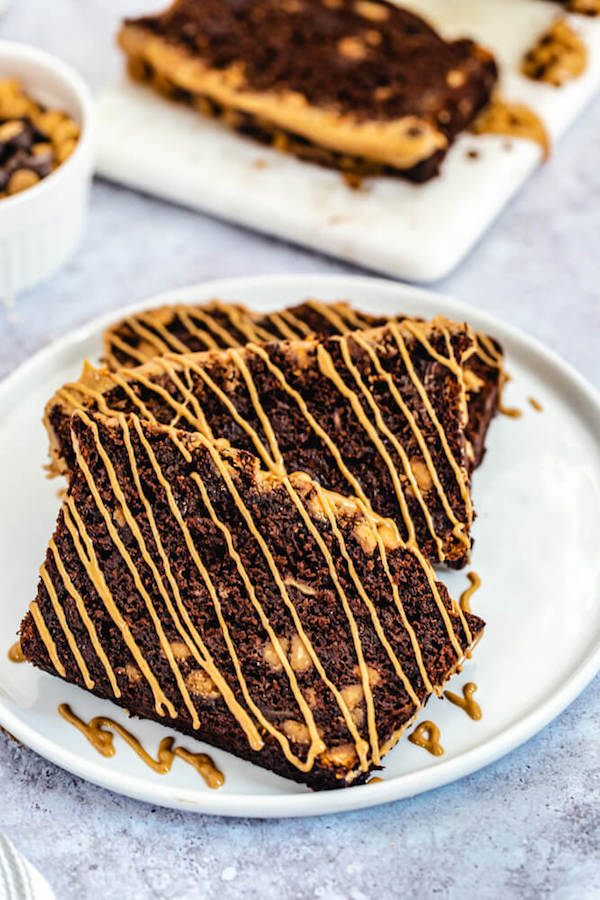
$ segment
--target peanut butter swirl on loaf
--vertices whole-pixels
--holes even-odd
[[[393,522],[374,514],[364,503],[327,491],[305,474],[278,475],[260,468],[256,457],[199,434],[143,423],[136,415],[107,417],[79,411],[71,419],[72,477],[43,565],[37,595],[20,629],[24,656],[39,667],[128,709],[134,715],[150,718],[315,788],[332,788],[365,781],[435,690],[438,694],[482,633],[483,621],[458,609],[418,550],[406,546]]]
[[[471,329],[440,317],[430,322],[392,321],[381,328],[317,340],[270,342],[188,355],[166,354],[139,367],[115,372],[88,367],[80,380],[59,390],[46,407],[46,422],[50,436],[53,469],[71,472],[75,461],[68,422],[73,411],[83,408],[103,413],[134,412],[152,423],[167,424],[213,437],[226,438],[231,445],[257,454],[266,468],[278,475],[303,470],[328,489],[359,497],[367,507],[396,521],[403,539],[434,561],[462,567],[469,556],[472,513],[468,454],[464,428],[467,416],[466,397],[461,365],[464,357],[474,349]]]
[[[356,331],[363,331],[387,324],[391,317],[376,317],[355,309],[346,302],[327,303],[313,298],[300,304],[269,313],[256,313],[238,304],[226,303],[215,300],[202,304],[174,304],[147,310],[118,321],[103,333],[104,360],[111,369],[141,365],[156,356],[171,352],[197,352],[210,349],[242,346],[249,342],[304,339],[311,336],[324,337]],[[503,353],[499,343],[486,335],[476,333],[473,352],[463,360],[463,375],[467,395],[468,415],[466,431],[470,461],[474,467],[481,463],[485,450],[485,439],[491,421],[497,410],[503,366]],[[396,316],[400,320],[408,317]]]
[[[359,175],[396,173],[420,182],[435,175],[449,146],[489,98],[498,73],[492,55],[468,39],[446,42],[419,16],[382,0],[178,0],[161,14],[125,21],[118,39],[128,58],[130,74],[174,98],[188,101],[204,114],[216,116],[239,132],[310,161]]]

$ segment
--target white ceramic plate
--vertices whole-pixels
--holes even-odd
[[[168,730],[154,723],[129,719],[121,709],[30,667],[10,663],[5,655],[36,588],[37,574],[57,513],[59,482],[45,480],[41,468],[46,458],[46,439],[40,420],[43,404],[55,388],[78,375],[83,357],[98,358],[101,331],[115,315],[100,319],[64,338],[31,359],[0,386],[0,570],[4,575],[0,612],[0,723],[29,747],[68,770],[98,784],[145,801],[199,812],[256,816],[311,815],[370,806],[425,791],[479,769],[528,739],[568,705],[600,668],[600,558],[597,551],[600,528],[600,399],[572,369],[530,338],[492,318],[443,296],[375,279],[338,276],[277,276],[215,282],[173,292],[135,306],[212,298],[241,300],[257,308],[274,309],[312,295],[325,299],[348,298],[370,313],[411,313],[428,317],[442,312],[495,335],[504,343],[513,380],[507,391],[507,402],[523,409],[522,419],[497,418],[491,428],[486,459],[474,477],[474,501],[478,511],[472,567],[484,580],[472,606],[489,623],[483,640],[453,685],[456,691],[466,680],[476,681],[484,718],[476,723],[449,702],[432,698],[424,714],[440,726],[445,755],[437,759],[403,739],[387,757],[382,783],[317,794],[218,750],[208,750],[227,776],[225,788],[211,792],[191,768],[177,759],[170,775],[155,775],[116,737],[117,753],[111,760],[100,757],[80,734],[58,716],[57,704],[67,701],[84,719],[103,712],[128,725],[153,753]],[[465,572],[442,574],[454,597],[466,586]],[[527,402],[531,395],[545,407],[539,414]]]
[[[98,99],[98,172],[109,179],[310,247],[393,276],[415,281],[432,281],[443,277],[464,257],[539,163],[542,150],[532,142],[492,136],[461,135],[446,157],[440,177],[420,186],[392,178],[366,179],[364,191],[349,190],[339,174],[296,159],[244,139],[193,111],[159,97],[149,89],[124,79],[102,91]],[[583,76],[559,89],[524,78],[519,71],[523,54],[561,11],[557,4],[540,0],[401,0],[429,20],[449,39],[468,34],[493,50],[501,66],[500,90],[506,99],[527,104],[543,118],[554,145],[600,87],[600,22],[580,15],[569,18],[589,47],[589,64]]]

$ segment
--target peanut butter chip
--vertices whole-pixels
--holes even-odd
[[[210,676],[200,669],[196,669],[189,673],[185,680],[186,686],[191,693],[208,698],[216,698],[220,696],[218,689]]]
[[[125,526],[126,522],[122,509],[119,507],[115,507],[113,514],[113,519],[117,526],[121,528]]]
[[[383,102],[387,100],[392,96],[394,92],[393,88],[389,85],[385,85],[376,88],[374,94],[375,99],[379,102]]]
[[[175,641],[170,643],[171,650],[175,659],[186,659],[191,655],[191,651],[186,643],[182,641]]]
[[[350,710],[351,710],[358,706],[362,702],[364,695],[361,684],[354,684],[345,687],[340,691],[342,698]]]
[[[64,162],[71,154],[74,150],[77,144],[77,140],[73,138],[58,145],[56,149],[56,157],[59,164]]]
[[[364,711],[362,707],[358,706],[350,710],[350,715],[355,724],[359,727],[363,725],[365,717]]]
[[[337,46],[339,53],[346,58],[356,60],[361,60],[365,58],[366,54],[366,49],[364,43],[359,37],[353,36],[348,36],[339,40]]]
[[[70,119],[64,119],[55,127],[52,133],[52,137],[53,141],[59,144],[67,140],[79,138],[80,129],[77,123]]]
[[[465,82],[466,78],[465,74],[462,71],[455,69],[448,71],[446,78],[446,82],[449,87],[453,89],[457,89],[463,86]]]
[[[376,687],[381,681],[381,676],[378,671],[371,667],[372,666],[367,666],[367,676],[369,684],[371,688]],[[361,674],[359,666],[355,666],[353,671],[355,675],[359,678]]]
[[[47,111],[38,115],[36,123],[38,128],[47,135],[52,136],[54,132],[65,119],[64,114],[58,111]]]
[[[141,681],[143,677],[141,671],[135,666],[131,664],[127,664],[125,668],[126,673],[128,680],[132,683],[137,683]]]
[[[282,671],[283,667],[282,663],[271,641],[269,639],[265,644],[263,651],[263,658],[272,669],[277,672]],[[286,637],[279,640],[283,654],[286,656],[289,648],[289,641]]]
[[[410,460],[410,467],[420,491],[423,493],[430,491],[433,485],[431,475],[425,462],[417,457],[412,457]]]
[[[285,720],[282,724],[282,729],[285,735],[292,741],[299,744],[310,744],[310,735],[307,726],[300,722],[293,720]]]
[[[317,706],[318,702],[317,694],[315,688],[311,686],[307,688],[302,692],[310,708],[313,709]]]
[[[45,142],[39,142],[32,145],[32,152],[34,156],[42,156],[46,154],[52,154],[53,150],[51,143]]]
[[[378,46],[382,40],[382,36],[380,32],[374,29],[369,29],[365,34],[365,39],[367,43],[371,46]]]
[[[354,5],[355,12],[371,21],[385,21],[389,15],[389,10],[384,6],[377,3],[369,2],[369,0],[358,0]]]
[[[30,169],[17,169],[10,177],[7,187],[7,191],[9,195],[15,194],[33,186],[40,180],[38,175]]]
[[[0,197],[16,194],[31,187],[50,174],[55,167],[65,161],[75,148],[80,132],[80,126],[60,110],[46,110],[25,94],[17,80],[0,78]]]
[[[322,761],[330,763],[334,766],[342,766],[347,769],[356,762],[357,758],[356,749],[354,744],[347,743],[335,747],[331,747],[321,755]]]
[[[23,122],[19,120],[9,120],[0,125],[0,143],[4,143],[14,139],[16,137],[23,131],[24,127]]]
[[[294,671],[306,671],[312,668],[312,661],[301,638],[296,633],[292,638],[291,646],[290,661]]]

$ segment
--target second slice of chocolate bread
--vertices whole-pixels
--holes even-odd
[[[199,352],[210,349],[242,346],[249,342],[267,342],[275,340],[301,340],[311,336],[323,337],[371,329],[385,324],[393,317],[372,315],[358,310],[345,302],[330,303],[310,298],[302,303],[266,314],[254,312],[240,305],[215,300],[201,304],[175,304],[145,310],[118,321],[103,333],[103,358],[112,369],[143,364],[158,355],[170,352]],[[503,351],[498,342],[482,333],[475,333],[473,351],[463,362],[463,374],[467,396],[468,416],[466,431],[470,464],[475,468],[483,459],[487,431],[498,406],[503,366]],[[406,316],[399,315],[392,318],[403,320]]]
[[[462,567],[468,558],[472,517],[468,449],[464,431],[468,413],[461,366],[464,356],[473,349],[473,337],[468,327],[440,318],[427,323],[406,320],[366,332],[298,342],[277,342],[194,355],[164,355],[141,367],[119,372],[88,370],[79,382],[63,387],[48,404],[46,414],[54,466],[60,471],[70,471],[73,463],[69,424],[70,414],[79,407],[105,412],[136,412],[148,420],[228,439],[233,446],[255,452],[273,472],[305,471],[327,488],[359,497],[381,515],[394,518],[404,539],[419,547],[430,560]]]

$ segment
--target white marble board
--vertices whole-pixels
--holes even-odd
[[[541,161],[541,149],[533,143],[493,136],[462,135],[446,157],[441,176],[422,186],[390,178],[369,179],[361,192],[349,189],[339,174],[293,158],[227,131],[223,126],[157,96],[147,88],[123,80],[102,90],[98,98],[99,125],[98,172],[107,178],[400,278],[428,282],[443,277],[469,252],[499,212]],[[518,73],[521,56],[560,11],[556,3],[534,0],[406,0],[403,4],[428,17],[447,38],[468,34],[493,50],[501,66],[501,92],[507,99],[528,104],[543,118],[554,144],[600,87],[600,21],[574,15],[569,19],[584,37],[591,56],[584,76],[560,88],[531,82]],[[471,149],[478,150],[475,160],[468,155]]]

